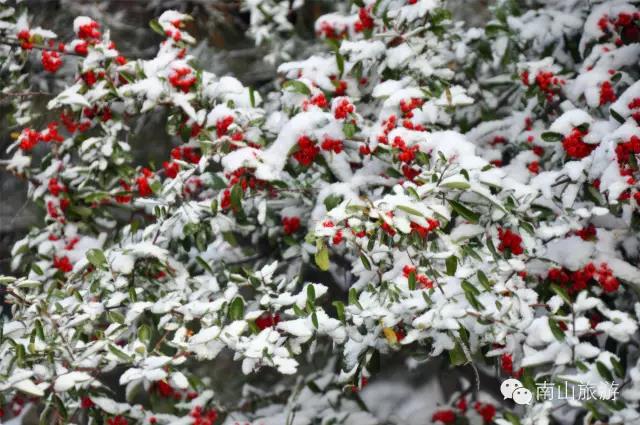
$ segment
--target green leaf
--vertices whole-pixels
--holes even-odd
[[[372,269],[371,265],[369,260],[365,254],[361,254],[360,257],[361,262],[362,262],[365,269],[370,270]]]
[[[138,338],[142,341],[147,342],[150,340],[151,336],[151,331],[150,327],[146,324],[142,324],[138,329]]]
[[[506,411],[504,411],[503,414],[504,418],[511,422],[514,425],[521,425],[520,419],[514,414],[510,412]]]
[[[317,249],[314,257],[316,265],[321,269],[319,270],[325,271],[329,270],[329,264],[330,266],[329,258],[329,254],[328,250],[326,246],[322,241],[318,241]]]
[[[408,285],[410,290],[415,290],[416,288],[416,275],[415,271],[411,271],[409,274],[408,279]]]
[[[559,341],[564,341],[566,336],[556,321],[549,317],[548,319],[548,323],[551,331],[555,338]]]
[[[462,365],[467,363],[468,361],[460,342],[457,340],[455,346],[453,350],[449,351],[449,356],[451,365],[456,366]]]
[[[505,25],[493,24],[489,24],[485,26],[485,32],[488,38],[489,37],[495,37],[500,31],[508,32],[508,27],[504,26]]]
[[[343,196],[333,194],[328,196],[324,199],[324,204],[327,211],[330,211],[341,203],[343,199]]]
[[[235,297],[232,301],[229,307],[229,316],[231,320],[241,320],[244,316],[244,300],[240,297]]]
[[[457,189],[464,190],[468,189],[472,186],[468,183],[463,181],[453,181],[451,182],[446,182],[442,183],[442,186],[453,189]]]
[[[166,35],[164,31],[159,23],[156,19],[154,19],[149,22],[149,24],[150,28],[155,32],[165,37]]]
[[[596,367],[598,371],[598,372],[605,380],[609,382],[613,382],[615,380],[614,379],[611,373],[607,367],[602,362],[598,361],[596,361]]]
[[[91,203],[100,201],[109,197],[110,197],[109,193],[102,191],[98,191],[94,192],[91,192],[86,195],[83,196],[84,201],[88,203]]]
[[[308,86],[304,83],[300,81],[296,80],[289,80],[283,84],[283,89],[293,92],[303,94],[308,96],[312,94]]]
[[[483,271],[479,270],[477,273],[478,280],[485,289],[490,290],[492,285],[492,284],[489,280],[486,275]]]
[[[452,255],[445,260],[446,270],[447,275],[452,276],[454,276],[456,272],[458,263],[458,260],[456,256]]]
[[[106,265],[107,261],[104,254],[102,250],[95,248],[87,251],[86,256],[87,260],[96,268],[100,268],[105,265]]]
[[[307,297],[307,301],[312,301],[310,302],[315,303],[316,297],[314,284],[309,284],[306,289]]]
[[[351,288],[349,291],[348,298],[349,305],[357,305],[359,304],[357,291],[356,290],[355,288]]]
[[[462,204],[454,200],[448,200],[449,204],[456,213],[468,221],[475,224],[479,221],[480,215],[471,210]]]
[[[343,125],[343,133],[345,134],[346,138],[351,138],[355,135],[357,131],[357,127],[354,123],[350,122],[345,122]]]
[[[461,285],[465,293],[466,298],[472,306],[478,310],[484,310],[484,305],[477,299],[477,295],[480,295],[480,290],[472,284],[466,280],[464,280]]]
[[[239,184],[235,184],[232,188],[230,196],[231,205],[234,210],[237,211],[241,209],[241,205],[243,194],[242,188]]]
[[[249,90],[250,103],[253,108],[255,108],[256,104],[255,99],[255,91],[253,87],[251,86],[250,85]]]
[[[44,273],[40,266],[35,263],[32,263],[31,265],[31,269],[37,274],[41,276],[44,274]]]
[[[111,323],[124,324],[125,320],[125,318],[123,314],[115,310],[112,310],[107,313],[107,318]]]
[[[619,360],[614,357],[611,357],[610,360],[612,364],[614,372],[618,377],[623,378],[625,375],[625,370]]]
[[[421,217],[424,217],[424,215],[420,212],[410,207],[403,205],[398,205],[397,208],[409,214]]]
[[[560,296],[567,305],[570,306],[572,305],[572,302],[568,294],[565,289],[557,285],[552,283],[550,286],[553,291],[559,296]]]
[[[122,360],[123,360],[127,362],[131,362],[132,360],[130,356],[125,353],[119,348],[113,344],[109,344],[108,348],[111,353],[112,353]]]
[[[93,214],[93,210],[90,208],[78,205],[74,205],[69,208],[70,212],[82,218],[86,218],[91,216]]]
[[[313,312],[311,316],[312,323],[315,328],[318,329],[318,320],[316,312]]]
[[[336,63],[339,71],[339,75],[340,79],[343,75],[344,73],[344,58],[337,50],[335,54],[336,59]]]
[[[612,108],[610,108],[610,113],[613,118],[617,121],[622,124],[624,124],[626,121],[619,113]]]
[[[549,142],[555,142],[562,141],[564,137],[562,134],[553,132],[542,132],[541,137],[544,141]]]
[[[345,316],[345,307],[343,302],[339,301],[334,301],[332,304],[336,309],[337,316],[340,321],[344,323],[346,319]]]
[[[201,256],[197,256],[196,259],[196,260],[201,267],[208,272],[213,275],[214,273],[211,267]]]
[[[461,284],[462,289],[466,292],[467,292],[471,293],[475,295],[479,295],[480,291],[473,285],[468,281],[467,280],[463,280]]]

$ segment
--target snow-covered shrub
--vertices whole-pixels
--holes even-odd
[[[471,364],[477,379],[423,422],[523,424],[562,422],[640,423],[640,364],[638,359],[640,186],[637,181],[640,149],[640,12],[635,2],[571,0],[534,2],[499,1],[485,29],[465,28],[436,0],[356,0],[317,20],[318,55],[280,65],[274,80],[282,89],[269,93],[256,91],[230,76],[217,76],[199,68],[188,48],[196,40],[184,29],[189,16],[166,10],[150,27],[165,37],[154,59],[124,58],[106,29],[89,17],[78,17],[64,42],[32,23],[23,11],[0,5],[4,93],[14,98],[15,138],[5,167],[29,183],[29,198],[44,209],[44,221],[13,247],[12,265],[21,278],[2,277],[4,300],[12,306],[0,332],[0,392],[6,416],[26,401],[40,408],[42,421],[51,423],[272,424],[383,424],[363,408],[357,392],[373,379],[381,358],[399,350],[423,360],[447,357],[452,367]],[[198,367],[231,352],[246,377],[268,368],[296,378],[296,388],[256,394],[248,384],[236,404],[223,403],[211,389],[211,377],[201,378]],[[54,75],[64,62],[72,62],[78,73],[47,105],[59,118],[44,124],[30,117],[28,60],[35,57]],[[128,141],[141,116],[161,115],[176,145],[162,164],[135,164]],[[287,30],[287,7],[300,7],[301,1],[246,1],[257,42]],[[479,374],[518,379],[535,397],[524,407],[509,400],[487,401]],[[562,386],[569,382],[595,389],[589,400],[544,400],[536,390],[543,383]]]

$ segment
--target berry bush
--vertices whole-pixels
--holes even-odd
[[[497,0],[485,28],[469,28],[454,19],[441,0],[358,0],[330,3],[335,11],[316,19],[314,48],[298,58],[290,50],[293,27],[288,17],[305,1],[240,1],[256,43],[278,67],[271,83],[255,89],[230,76],[216,76],[197,64],[189,15],[168,9],[149,25],[163,40],[154,56],[144,59],[124,56],[103,23],[82,15],[60,36],[36,25],[23,5],[3,0],[0,4],[0,81],[3,99],[9,100],[14,139],[1,166],[28,183],[28,199],[42,210],[41,222],[12,247],[13,276],[0,277],[6,310],[0,329],[0,421],[21,416],[29,406],[48,424],[382,424],[407,422],[380,417],[361,400],[362,389],[377,378],[387,359],[402,356],[413,369],[428,367],[436,358],[473,373],[447,401],[413,424],[640,424],[640,268],[640,9],[635,1],[545,0]],[[153,115],[173,142],[170,154],[159,163],[135,161],[129,135],[141,135],[141,122]],[[203,370],[228,357],[242,370],[222,385],[238,388],[234,403],[217,395],[215,378]],[[537,390],[541,384],[562,387],[568,383],[593,388],[588,399],[543,399]],[[63,87],[47,100],[48,114],[37,114],[33,92],[43,71]],[[519,405],[497,392],[500,381],[514,377],[534,395],[529,405]],[[258,389],[255,376],[272,375],[274,384]]]

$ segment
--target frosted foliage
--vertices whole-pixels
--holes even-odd
[[[12,247],[12,277],[0,277],[6,308],[0,327],[0,419],[14,424],[36,411],[42,423],[169,424],[339,424],[436,423],[507,424],[640,423],[639,301],[640,156],[640,13],[636,2],[547,1],[535,7],[508,0],[496,2],[490,22],[478,29],[456,21],[439,0],[364,0],[337,2],[309,28],[315,35],[309,54],[295,53],[293,14],[305,7],[305,1],[248,1],[236,5],[267,59],[279,63],[270,83],[254,88],[230,75],[218,76],[198,65],[191,17],[177,10],[164,10],[150,26],[164,41],[145,59],[124,56],[102,22],[80,15],[63,35],[39,27],[25,6],[0,1],[0,69],[10,119],[17,127],[1,165],[28,184],[28,200],[43,211],[39,223]],[[151,117],[167,134],[173,147],[162,161],[137,162],[131,135],[151,144],[142,123]],[[536,386],[566,382],[593,387],[595,399],[569,401],[540,398]],[[46,100],[50,122],[38,115],[30,94],[38,72],[46,72],[63,87]],[[529,407],[502,398],[493,383],[515,378],[534,395]],[[441,389],[435,381],[414,384],[437,368],[448,378]]]

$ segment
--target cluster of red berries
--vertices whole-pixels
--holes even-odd
[[[434,230],[438,228],[440,224],[438,220],[431,218],[427,218],[427,226],[422,226],[414,222],[410,224],[412,232],[416,232],[422,239],[427,238],[430,233]]]
[[[587,241],[591,241],[596,239],[597,234],[597,230],[593,224],[589,224],[588,226],[578,230],[574,233],[582,239]]]
[[[309,166],[314,161],[320,150],[312,140],[308,136],[304,135],[299,138],[297,143],[298,145],[298,150],[292,155],[301,165],[305,166]]]
[[[333,139],[329,137],[325,137],[321,144],[321,146],[322,150],[327,151],[333,151],[334,153],[338,153],[342,152],[343,148],[343,143],[342,141],[337,139]]]
[[[374,21],[372,17],[368,8],[364,7],[359,9],[358,18],[359,16],[359,20],[354,23],[354,30],[357,32],[362,32],[368,30],[373,29],[374,25]]]
[[[65,139],[58,133],[58,124],[55,120],[48,124],[47,129],[41,132],[36,131],[30,128],[24,128],[18,139],[20,148],[24,151],[31,151],[40,141],[47,142],[55,141],[56,142],[61,142]]]
[[[540,165],[539,161],[535,160],[528,164],[527,167],[530,172],[534,174],[538,174],[540,171]],[[538,146],[533,146],[532,151],[537,155],[541,157],[544,153],[544,149],[542,147]],[[529,142],[533,141],[533,136],[529,136]]]
[[[534,174],[538,174],[540,170],[540,166],[539,161],[533,161],[527,165],[528,170],[532,173]]]
[[[324,94],[322,92],[311,97],[310,101],[306,99],[303,101],[302,108],[304,111],[308,111],[310,105],[314,105],[318,107],[323,109],[327,107],[328,106],[328,102]]]
[[[219,138],[227,134],[229,128],[234,122],[234,117],[229,115],[230,116],[225,116],[224,118],[220,119],[216,122],[216,129],[217,137]]]
[[[281,222],[283,226],[284,233],[287,235],[295,234],[300,228],[301,222],[299,217],[294,216],[292,217],[282,217]]]
[[[70,204],[70,200],[66,198],[62,198],[57,205],[52,201],[48,201],[46,207],[47,205],[47,213],[53,220],[59,220],[62,224],[65,221],[63,216],[65,211]]]
[[[163,161],[162,165],[164,169],[165,175],[169,178],[173,179],[177,177],[177,175],[180,170],[180,165],[177,163],[173,161],[169,162],[167,161]]]
[[[548,101],[552,101],[554,96],[558,93],[561,87],[566,84],[565,80],[556,76],[551,71],[538,71],[535,77],[535,83],[540,90],[544,93]],[[521,73],[521,80],[526,87],[530,86],[530,76],[529,71],[526,70]]]
[[[240,167],[231,173],[225,175],[229,179],[228,186],[230,187],[239,183],[244,193],[248,188],[253,189],[258,189],[271,188],[268,182],[264,180],[258,179],[254,176],[252,170],[244,167]]]
[[[131,191],[132,189],[130,185],[125,181],[121,179],[119,181],[120,188],[121,187],[125,193],[120,193],[116,195],[114,197],[117,203],[124,204],[126,204],[130,202],[132,198]]]
[[[558,283],[567,288],[570,293],[577,293],[587,288],[589,283],[593,281],[598,283],[606,293],[614,292],[618,289],[620,284],[608,264],[603,262],[597,268],[594,263],[589,263],[583,268],[573,272],[565,269],[557,268],[550,269],[548,273],[548,277],[550,281]]]
[[[281,320],[279,313],[272,314],[270,313],[264,313],[256,319],[255,318],[255,323],[258,328],[262,330],[276,326]]]
[[[144,166],[141,171],[142,175],[137,178],[136,181],[137,189],[140,196],[145,197],[152,195],[153,192],[151,188],[149,183],[149,179],[153,177],[153,172]]]
[[[496,414],[496,410],[495,406],[489,403],[485,403],[475,402],[473,408],[483,419],[484,423],[488,424],[493,422]],[[447,409],[443,410],[439,410],[432,415],[432,422],[440,422],[446,425],[452,425],[456,423],[457,415],[453,409]],[[465,414],[468,408],[466,401],[463,396],[456,404],[456,408],[460,411],[460,414]]]
[[[521,244],[522,240],[521,236],[513,232],[509,229],[498,228],[498,235],[500,242],[498,249],[499,251],[503,252],[508,249],[510,253],[514,255],[518,255],[523,254],[524,250]]]
[[[563,138],[562,144],[564,149],[569,157],[579,159],[583,158],[589,155],[596,147],[595,145],[588,144],[583,141],[583,137],[588,133],[586,130],[582,130],[578,128],[574,128],[568,135]]]
[[[89,129],[91,125],[91,121],[86,121],[78,122],[73,119],[72,115],[68,114],[64,112],[61,112],[60,117],[61,121],[69,133],[74,133],[77,131],[83,132]]]
[[[342,242],[344,238],[344,234],[342,230],[337,230],[335,234],[334,234],[332,238],[332,242],[334,245],[338,245]],[[367,232],[363,229],[358,231],[352,228],[350,228],[352,234],[355,236],[360,238],[365,236]],[[325,220],[322,224],[324,228],[332,228],[335,226],[333,222],[329,220]],[[350,227],[347,221],[345,221],[346,228]]]
[[[113,417],[112,417],[107,420],[107,425],[128,425],[128,421],[124,416],[118,415]]]
[[[94,39],[98,38],[102,35],[97,29],[101,26],[95,21],[91,20],[87,23],[79,26],[77,33],[78,38],[83,39]]]
[[[630,110],[632,114],[632,116],[639,125],[640,123],[640,97],[636,98],[635,98],[627,105]]]
[[[66,191],[66,188],[58,182],[57,178],[50,178],[48,182],[48,189],[50,193],[54,196],[59,196],[60,192]]]
[[[63,63],[59,53],[54,51],[43,50],[42,55],[41,61],[45,70],[51,73],[55,73],[59,70]]]
[[[378,135],[377,139],[379,143],[384,144],[388,144],[388,135],[392,130],[396,128],[397,120],[396,115],[392,115],[388,117],[388,119],[383,121],[382,125],[383,129],[383,134]]]
[[[633,135],[628,141],[618,144],[615,149],[619,165],[624,168],[630,167],[629,163],[632,155],[634,156],[640,153],[640,137]]]
[[[72,271],[73,267],[68,257],[66,256],[60,257],[54,256],[53,261],[53,267],[65,273]]]
[[[347,90],[348,86],[347,82],[343,80],[337,80],[335,76],[330,76],[330,80],[332,80],[335,87],[334,94],[337,96],[341,96],[345,95]]]
[[[97,105],[91,108],[87,107],[83,108],[83,114],[86,118],[91,119],[95,119],[93,118],[100,117],[101,122],[106,122],[112,119],[113,115],[111,110],[108,106],[100,107]]]
[[[400,152],[398,155],[398,160],[405,163],[410,163],[415,159],[415,155],[418,150],[418,146],[416,145],[409,147],[407,147],[405,142],[400,136],[396,136],[393,141],[392,146],[400,150]]]
[[[181,400],[184,398],[191,400],[197,397],[197,393],[191,391],[187,392],[175,389],[168,383],[164,380],[158,380],[153,383],[152,390],[153,391],[157,392],[160,397],[167,398],[172,398],[176,400]]]
[[[94,407],[95,405],[91,399],[91,398],[87,396],[83,396],[80,403],[81,408],[86,409],[88,409]]]
[[[500,365],[503,372],[507,375],[512,376],[516,378],[520,378],[524,372],[524,368],[520,368],[517,372],[513,370],[513,358],[511,354],[505,352],[500,358]],[[504,346],[499,344],[493,344],[497,347],[504,348]]]
[[[201,406],[197,406],[191,411],[190,415],[195,419],[192,425],[213,425],[216,421],[218,417],[218,412],[214,409],[204,410]]]
[[[189,92],[189,91],[196,81],[196,77],[191,68],[186,67],[174,68],[169,76],[169,81],[172,86],[181,90],[185,93]]]
[[[616,94],[610,81],[604,81],[600,87],[600,97],[599,102],[600,106],[610,103],[615,102],[617,98]]]
[[[619,34],[614,41],[617,46],[634,43],[640,41],[640,27],[637,23],[640,18],[640,12],[628,13],[624,12],[615,17],[610,17],[606,14],[601,17],[598,22],[598,25],[600,29],[604,34],[605,39],[611,36],[616,32]]]
[[[403,276],[408,279],[413,272],[415,276],[416,281],[420,284],[422,288],[426,289],[430,289],[434,287],[434,282],[425,275],[423,274],[416,273],[416,267],[411,265],[405,265],[403,268]]]
[[[317,32],[317,35],[322,36],[328,39],[338,40],[347,37],[347,29],[345,28],[338,30],[328,21],[324,21],[320,24],[320,28]]]
[[[20,40],[20,44],[21,48],[25,50],[29,50],[33,48],[34,44],[33,41],[33,37],[29,30],[28,29],[24,29],[20,31],[19,31],[17,35],[18,40]]]
[[[342,230],[338,230],[334,235],[332,238],[332,244],[335,245],[339,245],[343,240],[343,232]]]
[[[95,70],[90,70],[86,72],[81,74],[81,78],[85,84],[89,87],[93,87],[93,86],[98,80],[103,79],[106,75],[104,71],[100,71],[97,73],[93,71]]]
[[[85,57],[88,53],[88,49],[89,45],[93,45],[97,43],[98,39],[101,35],[99,31],[98,32],[99,24],[91,19],[90,21],[84,24],[79,26],[77,33],[78,38],[82,41],[75,44],[74,48],[74,52]]]
[[[183,21],[177,19],[170,22],[173,28],[169,28],[165,30],[165,34],[166,36],[171,38],[176,42],[178,42],[182,40],[182,34],[180,30],[183,26]]]
[[[404,99],[400,101],[400,108],[405,118],[413,118],[413,110],[422,106],[423,104],[423,100],[418,98],[412,98],[407,103]]]
[[[501,144],[505,144],[507,143],[507,139],[505,137],[498,135],[494,137],[489,143],[491,146],[495,146]]]
[[[335,103],[334,110],[334,115],[336,119],[344,119],[351,113],[355,112],[355,106],[347,98],[343,98]]]

